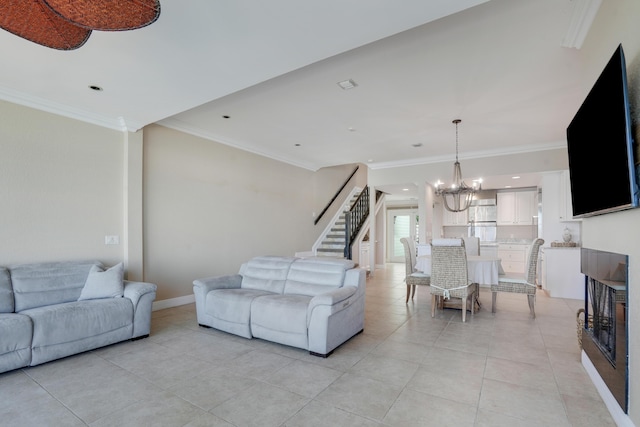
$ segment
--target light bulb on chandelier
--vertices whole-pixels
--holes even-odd
[[[469,186],[463,181],[460,164],[458,160],[458,124],[462,122],[459,118],[452,121],[456,127],[456,160],[454,164],[453,179],[453,183],[448,187],[444,187],[444,184],[439,179],[435,185],[435,195],[442,197],[445,209],[451,212],[461,212],[467,210],[470,206],[475,194],[481,190],[481,179],[473,180],[472,186]]]

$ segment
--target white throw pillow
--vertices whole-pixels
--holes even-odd
[[[124,267],[122,262],[104,271],[97,265],[92,266],[78,300],[98,299],[107,298],[122,297],[124,289],[123,279]]]

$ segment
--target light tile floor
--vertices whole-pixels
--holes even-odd
[[[536,320],[530,318],[525,295],[499,294],[497,314],[490,313],[491,294],[485,287],[481,291],[482,310],[462,323],[459,310],[445,309],[431,319],[429,288],[419,288],[415,300],[405,305],[404,264],[389,264],[367,281],[365,331],[340,347],[327,359],[311,356],[305,351],[258,340],[250,340],[197,326],[194,304],[153,312],[151,337],[139,341],[127,342],[30,368],[0,374],[0,425],[5,426],[344,426],[615,426],[611,417],[581,364],[576,332],[576,313],[581,301],[549,298],[538,292]]]

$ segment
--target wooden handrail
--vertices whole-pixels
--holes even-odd
[[[317,224],[329,208],[337,198],[341,192],[346,186],[353,176],[355,175],[359,168],[359,166],[356,166],[354,170],[341,186],[333,197],[330,201],[325,207],[314,221],[314,225],[318,225]]]

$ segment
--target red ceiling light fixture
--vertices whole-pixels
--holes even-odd
[[[50,48],[61,50],[72,50],[81,47],[87,40],[93,30],[108,31],[120,31],[137,29],[151,24],[159,18],[160,12],[160,5],[159,0],[0,0],[0,27],[20,37]]]

